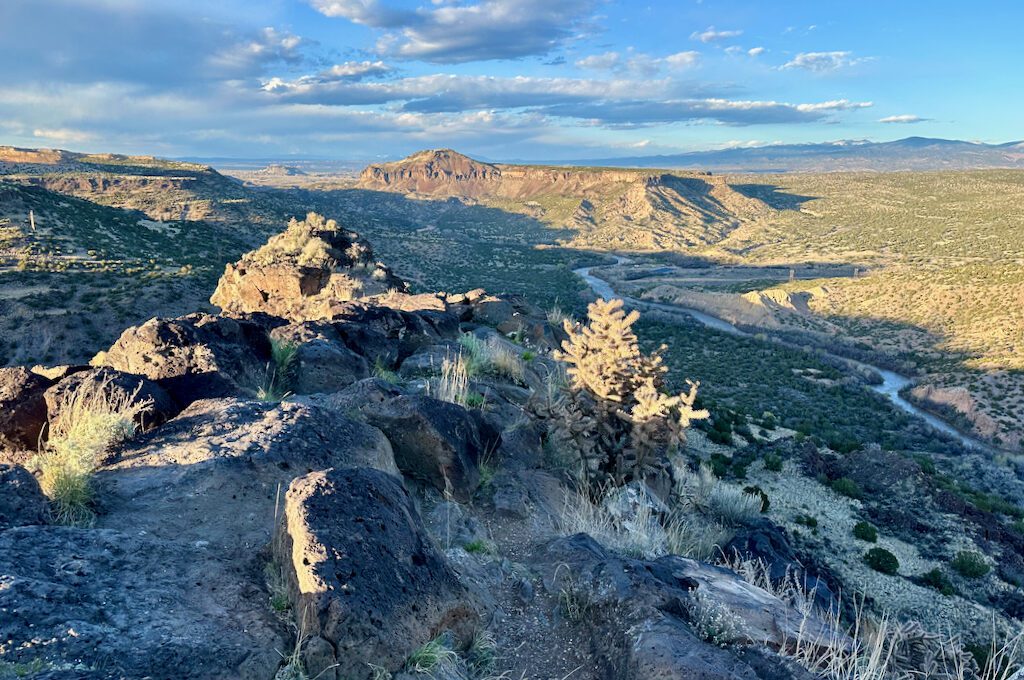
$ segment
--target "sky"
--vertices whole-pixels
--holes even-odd
[[[177,157],[382,159],[400,157],[423,148],[448,147],[489,160],[563,160],[663,154],[739,146],[928,136],[1000,143],[1024,138],[1024,1],[884,0],[667,0],[632,2],[621,0],[37,0],[0,0],[0,144]]]

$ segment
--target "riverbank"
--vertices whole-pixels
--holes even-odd
[[[881,383],[868,385],[871,389],[887,398],[897,408],[926,422],[930,427],[955,439],[968,449],[993,455],[1006,453],[960,430],[938,416],[915,405],[899,394],[914,382],[912,378],[872,364],[825,352],[827,356],[841,361],[849,366],[871,371],[881,377]],[[725,320],[695,309],[664,303],[641,300],[616,293],[609,283],[591,273],[592,267],[583,267],[574,270],[598,296],[606,298],[620,298],[629,305],[639,309],[655,310],[671,315],[685,315],[712,329],[749,338],[752,334]],[[627,264],[629,259],[616,255],[617,264]]]

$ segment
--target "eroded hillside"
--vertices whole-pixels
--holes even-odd
[[[423,151],[401,161],[367,166],[357,184],[362,189],[396,192],[419,197],[457,197],[532,216],[553,227],[571,231],[561,239],[570,246],[644,251],[686,248],[717,243],[742,224],[767,218],[774,212],[761,201],[736,192],[723,178],[706,173],[674,173],[658,171],[576,167],[568,168],[482,163],[448,149]]]

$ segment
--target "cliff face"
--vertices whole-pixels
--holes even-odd
[[[743,223],[768,216],[772,212],[762,201],[737,193],[723,178],[700,172],[673,173],[645,170],[598,168],[568,168],[484,163],[447,149],[420,152],[398,162],[369,165],[360,176],[358,188],[432,197],[456,197],[495,205],[534,216],[550,224],[575,230],[572,242],[577,245],[644,250],[700,246],[716,243]]]

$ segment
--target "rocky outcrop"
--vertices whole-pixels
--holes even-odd
[[[396,464],[404,474],[427,482],[443,493],[448,493],[461,502],[468,501],[479,484],[480,478],[478,464],[483,448],[477,423],[465,408],[425,396],[400,396],[366,411],[367,421],[380,428],[388,438],[394,450]]]
[[[22,467],[0,464],[0,532],[13,527],[42,524],[46,522],[47,510],[47,502],[35,477]]]
[[[348,231],[314,213],[310,213],[303,222],[292,220],[285,232],[273,237],[262,247],[245,255],[236,264],[228,264],[210,301],[229,315],[262,312],[293,321],[327,319],[332,317],[336,306],[347,301],[382,293],[390,289],[405,290],[406,284],[392,274],[387,267],[375,261],[371,247],[353,232]]]
[[[133,527],[156,536],[191,541],[201,541],[224,556],[249,556],[270,540],[277,496],[297,476],[326,468],[369,467],[398,476],[389,441],[377,429],[310,404],[288,403],[276,404],[235,399],[198,400],[172,420],[121,450],[119,459],[96,474],[105,511],[97,521],[105,526],[109,517],[132,517]]]
[[[478,618],[469,594],[432,543],[409,496],[398,480],[379,471],[359,469],[318,472],[296,479],[289,488],[275,553],[285,570],[298,627],[309,637],[303,662],[308,675],[326,680],[375,678],[370,663],[396,673],[414,650],[444,631],[454,631],[466,639]]]
[[[117,678],[148,678],[166,680],[189,678],[272,680],[280,663],[276,649],[286,649],[284,633],[267,608],[263,597],[233,563],[221,559],[206,546],[158,539],[136,529],[87,529],[51,526],[27,526],[0,532],[0,639],[4,640],[0,661],[41,669],[40,677],[110,680]]]
[[[47,422],[47,409],[44,394],[46,390],[52,383],[46,378],[35,374],[23,367],[0,368],[0,448],[36,450],[40,440],[40,436]]]
[[[544,584],[551,590],[585,604],[594,645],[609,676],[629,680],[703,678],[709,680],[766,677],[730,651],[712,645],[754,645],[777,649],[801,635],[823,647],[832,645],[847,646],[850,642],[812,615],[806,616],[767,592],[746,582],[729,570],[673,555],[648,562],[619,557],[609,553],[584,533],[552,542],[546,550],[550,567]],[[703,617],[713,617],[714,625],[702,624]]]
[[[144,376],[155,381],[170,394],[179,406],[184,406],[198,399],[252,394],[266,380],[267,364],[271,357],[269,341],[265,329],[253,322],[203,314],[193,314],[173,319],[154,318],[141,325],[125,330],[111,348],[93,359],[94,365],[110,367],[122,372]]]

